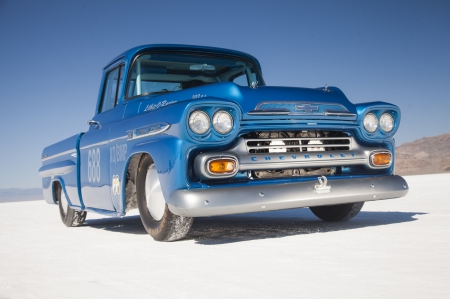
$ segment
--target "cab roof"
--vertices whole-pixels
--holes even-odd
[[[125,57],[130,61],[135,55],[146,52],[153,51],[171,51],[203,53],[217,54],[222,55],[242,57],[251,60],[256,63],[261,71],[261,66],[258,60],[253,56],[243,52],[239,51],[221,48],[212,47],[204,46],[188,45],[178,44],[149,44],[135,47],[128,50],[119,55],[106,65],[104,68],[105,69],[118,60]]]

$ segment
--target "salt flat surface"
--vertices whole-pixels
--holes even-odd
[[[349,222],[339,223],[326,223],[319,220],[307,209],[303,209],[205,218],[197,218],[186,240],[169,243],[154,242],[145,232],[138,216],[111,218],[90,214],[84,226],[77,228],[66,228],[59,219],[58,208],[40,201],[0,203],[0,298],[257,298],[450,298],[450,174],[405,177],[410,185],[410,193],[404,198],[366,203],[361,213]]]

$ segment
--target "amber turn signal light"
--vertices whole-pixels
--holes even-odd
[[[236,168],[236,163],[237,162],[232,159],[217,159],[217,160],[210,161],[208,166],[210,173],[215,174],[226,174],[234,172]]]
[[[386,166],[390,164],[391,162],[392,155],[391,154],[386,152],[381,152],[383,153],[375,153],[371,155],[371,160],[373,165],[376,166]]]

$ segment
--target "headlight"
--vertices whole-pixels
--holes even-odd
[[[222,110],[217,112],[216,112],[213,117],[213,126],[216,131],[221,134],[226,134],[230,132],[232,130],[233,126],[233,119],[231,115],[227,112]]]
[[[364,118],[364,127],[368,132],[372,133],[376,131],[378,127],[378,121],[377,117],[373,114],[372,113],[368,113]]]
[[[380,118],[380,127],[384,132],[388,133],[392,131],[394,127],[394,118],[388,113],[383,113]]]
[[[192,131],[197,134],[201,135],[205,133],[209,130],[210,126],[210,121],[209,117],[205,112],[198,110],[193,112],[192,112],[189,118],[189,126]]]

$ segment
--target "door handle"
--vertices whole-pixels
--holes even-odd
[[[97,129],[101,128],[101,126],[99,122],[94,120],[90,120],[86,122],[88,123],[87,124],[90,126],[93,126]]]

